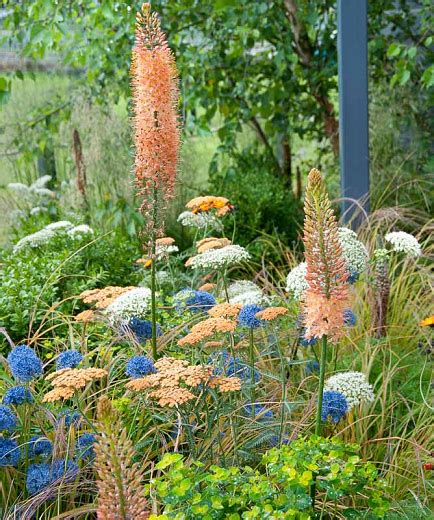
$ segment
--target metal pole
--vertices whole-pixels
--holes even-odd
[[[368,108],[368,63],[367,40],[367,0],[337,0],[338,18],[338,54],[340,149],[341,187],[342,197],[346,198],[343,203],[344,220],[347,222],[357,215],[355,224],[360,223],[363,218],[357,205],[349,199],[354,199],[360,202],[365,210],[369,211],[369,163]]]

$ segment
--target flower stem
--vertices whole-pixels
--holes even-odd
[[[156,228],[158,193],[156,186],[154,182],[153,193],[153,217],[151,243],[151,320],[152,326],[151,337],[152,353],[154,360],[158,360],[157,339],[156,296],[156,241],[157,235]]]
[[[255,370],[254,347],[254,343],[253,328],[250,328],[249,333],[249,356],[250,360],[251,380],[251,402],[252,418],[255,419]]]

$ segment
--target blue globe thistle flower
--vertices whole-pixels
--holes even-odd
[[[64,421],[65,426],[68,428],[72,426],[74,427],[78,427],[80,422],[82,418],[82,414],[81,413],[69,410],[63,410],[59,415],[57,421],[57,426],[60,422]]]
[[[18,345],[10,352],[7,358],[8,363],[13,376],[17,380],[23,382],[28,382],[43,373],[43,367],[42,362],[32,349],[24,345]]]
[[[345,416],[348,410],[348,405],[347,401],[345,397],[342,393],[334,391],[325,391],[323,395],[322,407],[322,411],[321,416],[322,421],[326,421],[330,416],[331,422],[337,423]]]
[[[19,462],[21,455],[21,451],[16,441],[12,439],[0,437],[0,467],[9,466],[17,466]]]
[[[3,403],[6,405],[12,405],[17,406],[26,403],[33,403],[33,397],[29,389],[25,387],[21,386],[17,386],[11,388],[7,390],[3,398]]]
[[[238,323],[243,326],[253,329],[253,328],[257,328],[263,325],[263,322],[254,315],[264,309],[260,306],[255,304],[245,304],[242,308],[238,316]]]
[[[53,460],[50,470],[51,476],[51,482],[57,481],[62,478],[67,482],[74,480],[77,475],[79,470],[78,465],[74,462],[70,460],[62,459]]]
[[[290,442],[289,438],[286,436],[283,437],[280,444],[279,440],[280,440],[278,435],[273,435],[268,439],[268,443],[270,447],[277,447],[281,445],[288,445]]]
[[[13,411],[9,407],[4,405],[0,405],[0,431],[7,431],[11,432],[16,428],[17,424],[17,418]]]
[[[151,321],[141,319],[137,317],[133,317],[128,320],[124,320],[120,325],[119,330],[120,335],[127,335],[128,333],[133,334],[136,338],[138,342],[143,343],[152,338],[152,325]],[[157,337],[162,336],[162,331],[160,325],[156,323],[156,333]]]
[[[352,327],[356,325],[357,321],[356,315],[354,313],[351,309],[345,309],[343,313],[344,319],[344,323],[347,327],[348,326]]]
[[[52,454],[53,446],[52,442],[45,437],[39,436],[33,436],[29,442],[29,456],[33,458],[39,456],[48,456]]]
[[[51,480],[50,469],[50,465],[46,463],[38,463],[29,465],[27,474],[26,479],[26,489],[30,495],[35,495],[41,491],[50,484]]]
[[[314,360],[310,360],[306,363],[305,370],[306,375],[310,375],[316,372],[319,372],[320,368],[320,365],[318,361]]]
[[[252,368],[244,363],[243,363],[241,359],[237,357],[233,358],[226,350],[209,357],[209,359],[211,364],[220,363],[224,367],[216,366],[213,371],[215,375],[220,375],[224,374],[228,376],[235,376],[243,380],[252,380]],[[254,381],[258,383],[261,378],[260,373],[254,368]],[[222,360],[218,360],[220,356]]]
[[[300,333],[298,343],[303,347],[307,347],[316,345],[318,341],[318,338],[314,338],[308,339],[305,336],[306,329],[304,327]]]
[[[253,411],[252,409],[254,405],[254,412],[256,418],[261,420],[272,419],[274,415],[273,414],[272,410],[268,409],[265,407],[259,404],[255,403],[252,407],[252,404],[246,404],[243,408],[247,416],[251,416]]]
[[[67,368],[76,368],[80,363],[83,359],[83,355],[79,351],[75,350],[68,350],[61,353],[58,357],[56,363],[56,369],[59,370]]]
[[[202,312],[206,312],[217,303],[213,295],[206,291],[202,291],[186,288],[176,294],[174,300],[174,305],[177,311],[180,312],[186,308],[194,313]]]
[[[145,356],[134,356],[127,361],[125,374],[134,379],[140,378],[145,376],[156,372],[153,360]]]
[[[76,450],[78,453],[78,457],[83,458],[94,458],[95,456],[93,446],[96,438],[94,434],[90,433],[83,433],[77,440],[76,446]]]
[[[358,279],[359,277],[359,273],[356,271],[350,271],[349,274],[347,281],[350,285],[354,284]]]

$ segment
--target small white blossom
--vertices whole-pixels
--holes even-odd
[[[242,304],[240,305],[254,304],[258,305],[267,301],[267,297],[263,293],[261,288],[254,283],[250,281],[246,280],[239,280],[241,281],[236,281],[229,285],[228,290],[229,302],[232,304]]]
[[[364,244],[358,240],[357,234],[349,228],[342,227],[338,229],[339,240],[342,248],[343,255],[347,265],[350,274],[358,274],[363,272],[366,268],[368,257],[368,252]]]
[[[51,181],[52,177],[49,175],[43,175],[31,184],[30,189],[36,190],[37,189],[46,188],[46,185]]]
[[[293,298],[298,300],[300,299],[304,291],[308,289],[309,286],[306,280],[307,270],[307,266],[306,262],[303,262],[291,270],[287,276],[286,285],[286,291],[292,294]]]
[[[72,223],[68,221],[58,221],[47,225],[44,229],[51,230],[56,230],[54,231],[61,230],[66,230],[70,229],[74,227]]]
[[[325,382],[324,391],[336,391],[342,393],[348,402],[349,410],[365,401],[370,402],[374,401],[375,396],[372,385],[368,381],[366,377],[363,373],[350,371],[350,372],[339,373],[331,377]]]
[[[219,249],[208,250],[203,253],[199,254],[191,259],[190,266],[194,269],[200,268],[205,269],[221,269],[250,259],[250,255],[244,247],[237,245],[229,245]]]
[[[51,198],[49,199],[55,198],[55,192],[46,188],[37,188],[35,189],[31,189],[31,191],[41,198]]]
[[[149,288],[141,287],[137,287],[121,295],[117,298],[107,307],[106,312],[112,321],[117,321],[123,319],[128,319],[133,317],[144,318],[150,307],[151,295],[151,291]]]
[[[393,251],[398,252],[402,252],[410,256],[417,257],[422,254],[421,247],[417,239],[412,235],[402,231],[392,232],[386,234],[385,239],[392,247]]]
[[[179,250],[178,246],[174,245],[157,244],[156,247],[156,256],[158,260],[162,259],[163,258],[167,255],[171,253],[178,252]]]
[[[13,251],[17,252],[23,249],[28,246],[33,248],[38,247],[45,244],[49,241],[56,236],[55,230],[44,228],[42,230],[26,236],[19,240],[15,245]]]
[[[30,215],[32,216],[35,216],[47,211],[47,209],[43,207],[39,206],[35,206],[37,207],[33,207],[30,211]]]
[[[92,228],[86,224],[82,224],[69,229],[68,228],[67,234],[73,238],[81,238],[85,235],[92,235],[94,232]]]
[[[220,220],[214,216],[206,213],[198,213],[196,214],[190,211],[184,211],[178,216],[177,220],[182,226],[193,227],[200,229],[207,228],[217,230],[223,230],[223,225]]]
[[[7,188],[12,190],[15,191],[18,195],[23,196],[28,196],[30,191],[28,186],[22,183],[8,183]]]

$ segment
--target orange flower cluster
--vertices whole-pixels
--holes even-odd
[[[100,309],[104,309],[108,307],[116,298],[134,288],[133,286],[123,287],[113,286],[109,286],[102,289],[95,289],[87,290],[82,293],[77,297],[87,304],[94,304],[95,308]]]
[[[207,349],[223,348],[224,342],[223,341],[209,341],[204,344],[204,348]]]
[[[149,210],[155,209],[156,197],[160,196],[159,209],[163,208],[165,202],[173,196],[176,178],[180,140],[180,130],[177,110],[179,101],[178,78],[174,57],[169,47],[165,36],[160,27],[160,23],[156,13],[151,12],[150,3],[145,3],[136,18],[136,41],[133,49],[131,71],[133,96],[135,159],[135,173],[137,186],[142,189],[141,193],[145,199],[140,210],[147,212],[149,229],[157,229],[159,225],[157,212]]]
[[[186,205],[187,208],[193,212],[191,213],[207,212],[212,209],[216,209],[216,216],[221,217],[225,215],[233,209],[233,207],[230,203],[228,199],[224,197],[214,196],[201,196],[191,199]]]
[[[288,313],[288,309],[284,307],[268,307],[259,312],[254,315],[259,319],[267,321],[272,321]]]
[[[156,241],[156,245],[165,246],[171,245],[175,243],[175,239],[171,237],[161,237],[163,238],[158,238]]]
[[[155,366],[157,373],[146,376],[142,378],[131,380],[126,386],[127,389],[139,392],[145,390],[149,390],[148,395],[150,398],[156,400],[160,406],[164,406],[173,407],[197,398],[190,389],[205,384],[213,388],[217,388],[223,392],[238,390],[241,388],[241,381],[235,377],[213,377],[213,370],[211,366],[196,366],[190,365],[187,361],[169,357],[164,357],[155,362]]]
[[[196,242],[196,246],[198,253],[202,253],[209,250],[215,249],[219,249],[226,246],[231,245],[231,241],[226,238],[222,238],[208,237]]]
[[[342,336],[344,329],[344,311],[348,306],[348,286],[347,282],[348,274],[338,234],[338,225],[319,170],[314,169],[309,173],[304,206],[305,215],[304,234],[305,255],[307,266],[307,273],[306,280],[309,286],[303,295],[303,306],[304,324],[306,328],[305,335],[306,339],[319,338],[326,335],[335,341]]]
[[[152,259],[150,258],[140,258],[134,263],[141,265],[143,265],[144,268],[148,268],[151,267],[152,263]]]
[[[65,368],[55,372],[46,377],[46,380],[51,382],[51,383],[55,388],[44,395],[43,402],[53,402],[58,400],[71,398],[74,394],[75,390],[85,387],[87,383],[100,379],[106,376],[108,372],[104,369],[94,368],[84,368],[80,369],[74,368]]]
[[[207,311],[209,315],[215,318],[236,318],[241,310],[243,305],[239,304],[232,304],[224,302],[214,306]]]
[[[205,283],[199,287],[198,290],[201,291],[211,291],[215,286],[215,284],[211,283]]]
[[[223,333],[234,332],[236,326],[236,322],[223,318],[216,318],[212,317],[200,322],[193,326],[190,333],[186,336],[178,341],[178,346],[195,345],[207,338],[217,333]]]
[[[75,321],[78,322],[87,323],[93,321],[95,318],[95,314],[93,310],[85,310],[80,313],[74,317]]]

